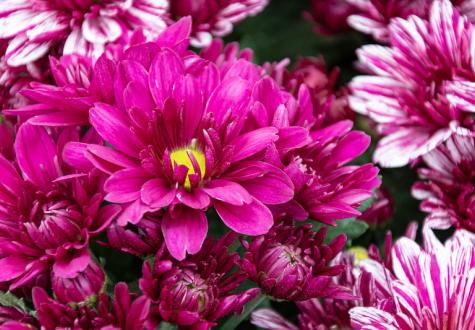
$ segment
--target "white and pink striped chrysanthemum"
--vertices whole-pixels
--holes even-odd
[[[468,18],[459,14],[449,0],[435,0],[431,8],[428,21],[412,15],[406,19],[397,18],[393,20],[390,26],[390,46],[370,45],[362,47],[358,52],[360,62],[370,75],[355,77],[350,85],[353,93],[350,99],[350,105],[355,111],[367,115],[376,122],[382,137],[374,155],[374,160],[387,168],[403,166],[434,149],[454,134],[469,135],[474,126],[475,98],[475,30]]]
[[[475,329],[475,319],[472,314],[475,307],[475,253],[474,236],[466,231],[458,230],[444,245],[439,241],[430,227],[426,224],[424,228],[424,249],[409,238],[402,238],[397,241],[392,249],[392,269],[388,269],[379,263],[369,259],[362,262],[361,267],[372,274],[377,287],[386,288],[389,298],[371,306],[363,307],[356,307],[350,310],[352,325],[356,330],[364,329],[383,330],[446,330]]]
[[[156,35],[166,27],[164,18],[169,8],[168,0],[105,0],[101,1],[89,0],[3,0],[0,4],[0,39],[9,41],[5,55],[8,65],[15,67],[28,64],[46,55],[53,49],[63,54],[70,54],[74,53],[96,58],[102,53],[108,44],[117,43],[126,39],[134,29],[141,28],[147,34]]]

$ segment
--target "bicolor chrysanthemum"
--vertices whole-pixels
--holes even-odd
[[[391,250],[392,260],[392,265],[385,266],[372,260],[369,264],[362,260],[361,267],[371,274],[377,287],[384,288],[386,298],[366,307],[355,307],[350,312],[352,326],[356,329],[446,329],[450,330],[461,329],[471,329],[475,327],[475,321],[472,315],[472,310],[475,303],[474,286],[475,270],[475,248],[473,236],[465,231],[458,231],[443,245],[436,237],[430,227],[424,226],[424,249],[408,237],[399,239]]]
[[[211,237],[207,239],[199,253],[188,257],[182,261],[177,261],[170,257],[165,248],[160,249],[155,258],[153,268],[149,262],[144,263],[143,270],[143,276],[139,282],[142,292],[152,301],[151,316],[155,319],[173,323],[184,329],[208,330],[216,326],[218,320],[231,314],[242,312],[244,305],[259,294],[259,289],[251,288],[244,291],[236,290],[246,278],[245,272],[232,270],[237,264],[240,256],[235,252],[229,254],[228,249],[237,237],[234,233],[228,233],[219,240],[215,240]],[[151,323],[153,328],[157,328],[157,323]]]
[[[365,114],[378,123],[379,132],[383,137],[379,142],[373,158],[384,167],[394,167],[403,166],[432,150],[454,134],[468,135],[474,126],[473,115],[475,101],[473,83],[475,76],[474,56],[471,51],[475,42],[473,31],[474,27],[465,16],[461,16],[448,0],[436,0],[432,5],[428,21],[415,16],[404,19],[394,19],[390,26],[391,43],[389,47],[374,45],[365,46],[358,51],[359,59],[370,75],[357,77],[350,83],[353,93],[349,103],[355,111]]]
[[[191,44],[196,47],[204,47],[209,45],[212,41],[213,37],[224,37],[233,30],[233,26],[249,16],[254,16],[263,10],[269,2],[269,0],[210,0],[174,0],[170,2],[170,14],[172,18],[179,17],[191,16],[193,23],[193,30],[191,40]]]
[[[437,222],[440,228],[447,228],[451,226],[458,228],[463,228],[475,233],[475,142],[473,137],[465,136],[453,136],[443,145],[423,156],[425,167],[418,169],[419,176],[423,181],[418,182],[414,185],[412,190],[413,196],[421,200],[421,207],[422,211],[429,213],[429,221],[433,223]]]
[[[72,279],[89,267],[93,261],[88,250],[89,239],[98,234],[107,227],[121,209],[116,205],[102,206],[103,199],[102,186],[105,177],[96,169],[90,166],[88,171],[81,173],[71,170],[63,161],[61,155],[64,144],[70,140],[79,140],[77,130],[66,130],[58,136],[57,141],[43,128],[23,123],[16,136],[15,147],[16,161],[19,171],[12,162],[0,157],[1,174],[0,179],[0,269],[0,282],[12,290],[16,288],[34,285],[44,285],[56,281],[58,277]],[[98,141],[87,137],[85,141]]]
[[[24,65],[35,61],[53,51],[62,54],[79,54],[86,55],[91,58],[97,58],[105,49],[107,45],[126,40],[134,29],[141,28],[150,33],[155,35],[165,28],[166,24],[163,18],[169,8],[168,0],[134,0],[130,1],[118,0],[97,1],[87,0],[68,1],[64,0],[14,0],[3,2],[0,7],[0,39],[9,40],[5,55],[8,65],[13,66]]]

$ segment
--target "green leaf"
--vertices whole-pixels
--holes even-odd
[[[14,307],[20,309],[24,311],[28,311],[23,299],[17,297],[10,292],[0,292],[0,305],[6,307]]]
[[[176,325],[165,322],[161,322],[158,328],[158,330],[175,330],[177,328]]]
[[[267,301],[267,297],[263,294],[258,295],[255,299],[251,301],[246,305],[244,310],[242,314],[231,316],[220,328],[220,329],[225,330],[232,330],[236,329],[239,324],[248,318],[253,311],[258,307],[263,304]]]
[[[369,226],[365,222],[358,220],[354,218],[350,218],[348,219],[338,220],[336,226],[327,226],[316,222],[313,226],[314,230],[317,230],[324,226],[327,228],[327,232],[326,241],[328,243],[341,234],[347,234],[349,244],[353,240],[359,237],[364,234],[367,230]]]

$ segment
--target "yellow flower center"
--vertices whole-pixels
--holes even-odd
[[[194,147],[183,148],[177,149],[171,152],[170,159],[171,157],[172,168],[175,168],[176,165],[186,166],[188,170],[184,185],[185,189],[191,189],[191,183],[189,177],[190,175],[197,174],[197,171],[195,171],[195,166],[193,166],[193,162],[190,154],[194,159],[196,164],[198,165],[201,178],[199,179],[203,179],[205,174],[206,168],[206,164],[205,157],[204,153],[200,150]]]
[[[358,246],[356,246],[348,249],[348,252],[354,255],[355,259],[355,266],[358,266],[360,263],[362,261],[369,258],[368,252],[366,248]]]

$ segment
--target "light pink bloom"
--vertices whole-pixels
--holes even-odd
[[[207,47],[212,41],[213,37],[223,37],[232,32],[233,26],[249,16],[254,16],[263,10],[269,2],[269,0],[174,0],[170,2],[170,12],[172,17],[180,17],[191,16],[193,23],[193,30],[191,40],[191,44],[196,47]]]
[[[353,94],[350,98],[350,105],[355,111],[365,114],[378,123],[379,131],[383,137],[379,142],[373,159],[384,167],[394,167],[403,166],[432,150],[449,138],[452,134],[468,135],[474,126],[473,117],[475,99],[472,85],[475,78],[475,58],[471,50],[475,49],[474,28],[467,18],[459,14],[448,0],[436,0],[432,5],[428,21],[412,15],[407,19],[396,18],[390,26],[391,45],[387,47],[376,45],[365,46],[358,51],[359,60],[371,75],[355,77],[350,85]]]
[[[438,228],[446,228],[453,226],[456,228],[463,228],[475,233],[475,189],[473,184],[475,176],[475,142],[473,137],[454,135],[443,145],[423,156],[425,167],[418,169],[419,176],[423,181],[417,182],[413,187],[412,192],[414,197],[422,200],[421,207],[422,211],[429,213],[428,219],[430,222],[437,223]]]
[[[475,274],[475,247],[472,235],[464,231],[458,231],[443,245],[436,237],[431,228],[426,225],[423,230],[425,243],[423,248],[409,238],[400,238],[391,250],[392,262],[386,266],[372,260],[362,261],[361,268],[367,270],[372,276],[377,287],[382,288],[387,294],[388,298],[372,305],[367,307],[355,307],[350,312],[352,326],[356,329],[412,329],[416,330],[429,329],[445,329],[449,330],[464,329],[473,329],[475,325],[472,310],[475,303],[474,286]]]
[[[14,67],[24,65],[35,61],[49,53],[57,51],[61,54],[80,54],[92,58],[98,58],[108,45],[126,40],[134,29],[141,28],[151,35],[156,35],[165,28],[166,24],[163,19],[168,9],[168,0],[108,0],[104,1],[84,0],[7,0],[0,3],[0,39],[8,40],[8,46],[5,56],[8,65]]]

